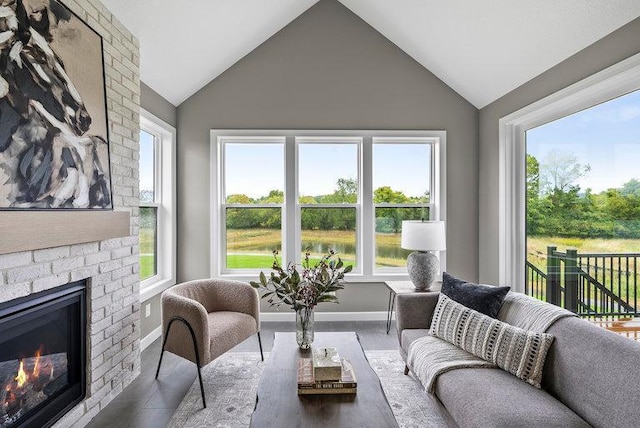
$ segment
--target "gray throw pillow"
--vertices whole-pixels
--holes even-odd
[[[484,315],[466,307],[454,301],[443,294],[440,294],[430,329],[430,334],[448,342],[476,356],[494,364],[539,389],[540,387],[544,364],[548,351],[552,344],[554,337],[550,334],[527,331]]]
[[[453,300],[467,307],[489,316],[496,319],[505,298],[511,287],[498,287],[471,283],[457,278],[443,271],[443,279],[441,292]]]

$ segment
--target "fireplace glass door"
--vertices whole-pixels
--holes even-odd
[[[0,428],[17,427],[41,427],[51,425],[85,396],[85,309],[84,284],[75,283],[0,305]]]

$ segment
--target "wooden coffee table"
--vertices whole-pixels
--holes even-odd
[[[295,333],[275,333],[274,345],[264,369],[257,391],[256,405],[251,420],[250,426],[256,428],[272,427],[276,428],[289,427],[351,427],[355,426],[389,428],[398,426],[382,388],[380,381],[368,362],[358,338],[355,332],[324,332],[315,334],[314,347],[335,347],[340,355],[352,363],[358,383],[356,395],[297,395],[297,362],[299,357],[310,357],[310,350],[303,351],[298,348],[295,338]]]

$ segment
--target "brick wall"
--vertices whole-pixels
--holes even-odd
[[[81,279],[87,279],[88,312],[87,365],[87,398],[59,421],[55,427],[84,426],[140,373],[139,302],[138,193],[138,149],[140,93],[139,74],[139,49],[137,40],[119,23],[98,0],[60,0],[101,35],[103,39],[113,198],[115,210],[131,212],[131,236],[103,241],[10,254],[0,255],[0,303]]]

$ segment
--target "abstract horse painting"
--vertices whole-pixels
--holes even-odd
[[[0,0],[0,209],[13,209],[112,208],[109,166],[109,157],[101,37],[57,0]]]

